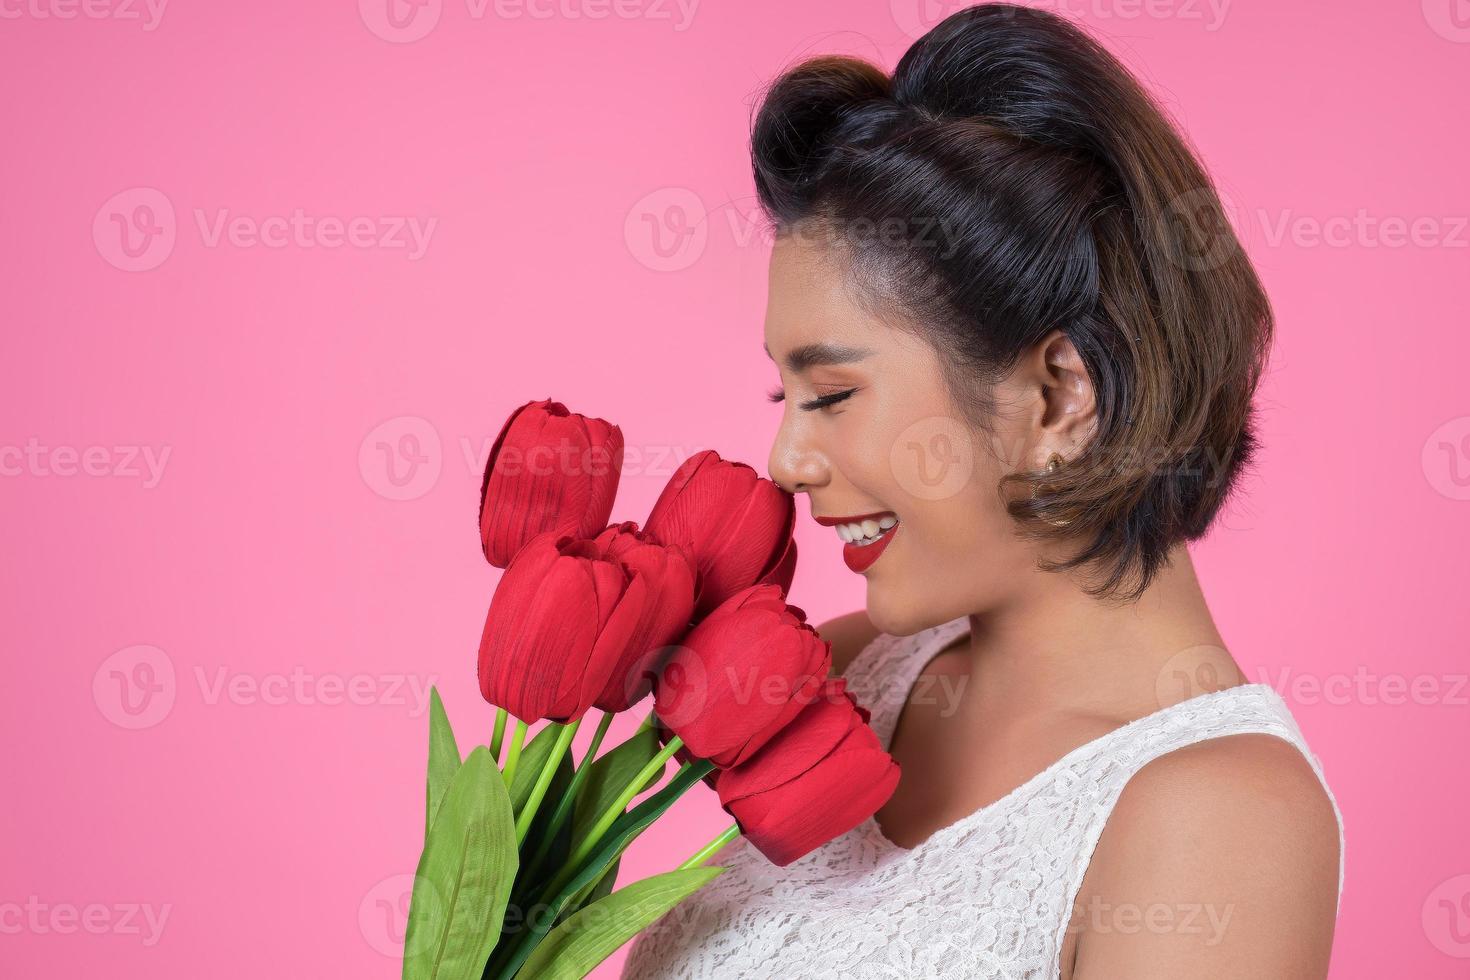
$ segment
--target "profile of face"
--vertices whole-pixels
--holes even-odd
[[[1041,470],[1053,451],[1069,459],[1084,443],[1094,419],[1093,389],[1080,356],[1060,330],[1041,340],[991,392],[997,409],[986,431],[966,420],[944,379],[941,353],[920,335],[876,315],[860,301],[839,254],[820,242],[794,235],[777,237],[770,260],[764,346],[780,372],[784,416],[767,461],[771,478],[790,492],[808,495],[812,518],[845,518],[886,513],[896,521],[873,544],[847,543],[845,529],[833,527],[832,543],[867,580],[866,613],[880,631],[901,636],[1021,597],[1040,583],[1037,557],[1056,557],[1056,544],[1042,545],[1018,535],[998,487],[1002,477],[1017,470]],[[865,549],[879,548],[870,564]]]

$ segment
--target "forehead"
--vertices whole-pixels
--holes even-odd
[[[833,362],[832,356],[866,349],[869,353],[894,343],[893,331],[861,304],[854,293],[845,267],[829,249],[794,238],[779,238],[773,248],[770,262],[764,340],[767,352],[785,366],[800,370],[797,364],[787,365],[788,356],[796,352],[807,363]],[[832,348],[825,352],[814,350],[818,346]]]

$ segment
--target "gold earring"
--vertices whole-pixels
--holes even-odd
[[[1056,471],[1066,462],[1059,452],[1052,452],[1048,459],[1045,469],[1045,473],[1051,473]],[[1070,519],[1059,519],[1043,518],[1052,526],[1063,527],[1071,523]],[[1051,489],[1048,484],[1034,484],[1032,488],[1031,499],[1035,500],[1038,495],[1038,489],[1044,487],[1049,493]]]

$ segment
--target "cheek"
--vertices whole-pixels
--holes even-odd
[[[867,596],[868,614],[878,628],[896,635],[908,635],[927,626],[990,607],[1014,581],[1024,559],[1018,541],[1010,530],[1011,522],[994,488],[998,471],[983,465],[967,484],[954,493],[941,499],[912,501],[903,522],[905,541],[894,543],[891,560],[886,554],[874,568],[881,568],[884,559],[891,562],[881,575],[869,575]]]
[[[945,428],[930,433],[926,440],[915,440],[908,445],[905,468],[894,467],[901,476],[906,507],[895,506],[911,532],[915,552],[931,568],[955,568],[954,564],[983,553],[996,560],[1013,546],[1013,522],[997,489],[1005,468],[961,429]]]
[[[886,440],[886,468],[901,497],[894,501],[894,508],[902,515],[906,509],[915,513],[934,512],[955,506],[966,507],[980,495],[980,483],[990,481],[986,457],[971,430],[948,415],[931,415],[917,419]]]
[[[994,482],[976,475],[961,491],[943,499],[915,504],[908,521],[916,541],[929,556],[962,557],[978,553],[993,555],[1006,544],[1010,518],[995,491]]]

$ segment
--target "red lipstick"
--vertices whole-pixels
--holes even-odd
[[[884,516],[892,516],[892,511],[881,511],[867,514],[847,516],[825,516],[813,515],[815,521],[819,524],[825,526],[834,526],[849,523],[859,523],[866,519],[877,520]]]
[[[900,524],[895,523],[892,527],[881,532],[880,536],[872,544],[862,545],[848,542],[843,544],[843,558],[846,565],[854,572],[861,573],[870,567],[879,558],[899,529]],[[883,511],[868,514],[838,517],[813,515],[816,522],[824,526],[835,526],[841,524],[859,523],[867,519],[877,520],[885,516],[897,516],[888,511]]]

